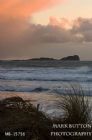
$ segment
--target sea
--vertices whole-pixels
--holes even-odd
[[[36,106],[38,104],[40,104],[40,110],[47,113],[47,115],[53,116],[57,117],[58,115],[62,115],[62,112],[58,108],[56,104],[60,99],[62,96],[63,95],[74,94],[74,92],[73,88],[75,89],[76,93],[81,94],[79,90],[83,90],[85,96],[92,96],[92,62],[90,62],[91,64],[87,63],[84,65],[72,66],[72,67],[68,65],[69,66],[50,67],[51,66],[45,67],[39,67],[41,66],[35,67],[4,67],[0,66],[0,99],[2,99],[11,96],[20,96],[24,98],[25,99],[30,99],[32,103]]]

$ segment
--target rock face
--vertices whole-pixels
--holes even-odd
[[[34,58],[30,60],[37,60],[44,61],[55,60],[54,58],[48,58],[43,57],[39,58]]]
[[[75,56],[68,56],[61,59],[61,60],[66,61],[80,61],[80,59],[78,55],[73,55]]]

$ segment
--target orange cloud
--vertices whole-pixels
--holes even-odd
[[[45,9],[57,4],[65,0],[0,0],[0,15],[6,16],[21,17],[27,17],[32,15],[33,13],[38,12]]]

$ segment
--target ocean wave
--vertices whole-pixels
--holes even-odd
[[[30,81],[31,82],[32,81],[36,81],[40,82],[44,81],[42,82],[46,81],[50,82],[49,81],[53,82],[57,81],[55,82],[92,82],[92,75],[88,75],[90,76],[86,75],[82,76],[83,75],[79,76],[81,75],[72,75],[64,76],[64,75],[57,78],[53,76],[54,77],[35,77],[37,78],[31,77],[10,77],[0,76],[1,81],[2,80],[7,80],[5,81],[9,80],[13,81],[11,80],[24,81]]]
[[[0,86],[0,91],[6,91],[13,92],[11,91],[16,92],[37,92],[35,93],[41,92],[45,92],[51,90],[48,88],[38,87],[34,88],[30,87],[32,88],[28,87],[17,87],[17,88],[13,86],[5,86],[7,87],[3,86]]]
[[[7,86],[3,84],[4,85],[0,85],[0,91],[15,92],[22,92],[37,93],[44,93],[42,94],[47,93],[48,93],[52,94],[50,93],[54,94],[53,93],[62,95],[73,94],[73,93],[72,89],[73,90],[71,86],[71,84],[74,84],[74,83],[70,83],[70,84],[68,83],[63,83],[60,85],[57,84],[56,86],[55,83],[52,87],[51,85],[49,86],[44,87],[46,86],[39,86],[35,85],[35,87],[31,86],[27,86],[23,87],[25,86],[18,87],[20,86],[12,85],[13,86],[9,85]],[[79,86],[76,82],[75,85],[75,88],[78,94],[78,90],[80,95],[80,89],[79,87],[81,86],[85,95],[90,95],[90,94],[92,91],[92,85],[91,83],[88,87],[85,83],[80,83]]]
[[[79,74],[92,74],[92,68],[87,66],[84,66],[76,68],[75,72],[77,72]]]
[[[59,93],[64,93],[63,88],[63,87],[58,88],[58,86],[62,83],[67,83],[76,82],[80,84],[83,83],[90,85],[91,85],[90,87],[92,87],[92,73],[92,68],[87,66],[83,66],[85,67],[81,67],[65,68],[30,68],[21,69],[23,68],[9,69],[0,69],[0,91],[4,91],[27,92],[45,92],[56,93],[61,94]],[[49,84],[48,85],[48,86],[45,85]]]

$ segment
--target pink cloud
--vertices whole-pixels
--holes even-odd
[[[61,2],[65,0],[1,0],[0,3],[0,15],[8,16],[19,17],[27,17],[32,15],[33,13],[38,12],[45,9],[49,8],[55,5],[60,3]]]
[[[49,22],[50,25],[55,26],[56,26],[67,29],[67,28],[71,28],[73,23],[73,21],[69,21],[68,19],[64,18],[57,19],[56,17],[50,17]]]

